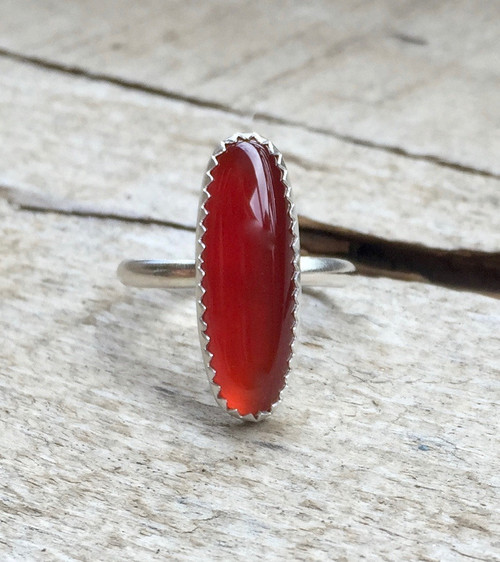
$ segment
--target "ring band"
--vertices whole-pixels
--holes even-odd
[[[298,302],[302,285],[333,286],[338,273],[352,273],[356,268],[349,262],[335,258],[300,256],[298,220],[283,156],[271,142],[255,133],[238,133],[220,143],[211,157],[202,186],[196,231],[196,260],[166,261],[123,261],[118,268],[118,277],[124,284],[138,287],[175,288],[195,287],[198,316],[198,330],[203,358],[211,389],[218,404],[230,415],[246,421],[259,421],[269,416],[280,401],[282,392],[286,386],[296,337]]]
[[[162,288],[166,289],[177,288],[194,288],[196,284],[196,266],[194,260],[165,261],[157,260],[125,260],[120,263],[117,272],[118,277],[123,284],[127,286],[143,288]],[[336,258],[324,257],[302,256],[300,260],[300,273],[302,286],[328,287],[337,285],[335,275],[355,272],[355,268],[351,262]]]

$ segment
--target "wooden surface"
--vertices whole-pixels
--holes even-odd
[[[151,0],[135,1],[37,2],[30,0],[5,0],[0,29],[5,50],[152,87],[206,105],[217,104],[228,111],[273,118],[382,147],[390,147],[419,156],[429,156],[499,176],[498,150],[500,119],[498,111],[500,23],[497,0],[449,0],[437,2],[391,1],[354,2],[350,0],[301,2],[286,0],[267,3],[215,0],[201,4],[197,2]]]
[[[306,249],[312,235],[330,252],[343,254],[339,232],[404,244],[406,266],[413,248],[441,252],[444,261],[455,251],[467,256],[464,271],[478,255],[490,269],[497,267],[500,246],[499,2],[5,2],[0,7],[0,557],[2,560],[224,560],[259,556],[267,560],[500,560],[500,304],[491,285],[487,295],[461,292],[427,282],[351,276],[343,288],[308,290],[303,295],[295,368],[283,404],[269,422],[243,426],[218,409],[209,392],[198,348],[193,295],[189,291],[130,290],[117,284],[115,266],[123,257],[178,258],[192,256],[199,182],[214,143],[238,130],[259,130],[284,151],[302,219]],[[414,278],[396,260],[387,276],[426,280],[414,266]]]

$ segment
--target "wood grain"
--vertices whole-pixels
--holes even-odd
[[[237,556],[314,560],[397,559],[455,560],[470,557],[494,561],[498,553],[498,433],[500,301],[419,284],[351,278],[345,288],[307,292],[302,298],[302,330],[291,387],[276,417],[258,426],[241,425],[218,409],[209,392],[198,349],[193,298],[191,292],[133,291],[119,286],[114,276],[115,263],[125,250],[139,256],[151,251],[173,257],[192,249],[192,234],[174,229],[15,211],[2,202],[2,220],[0,325],[2,330],[1,424],[2,478],[0,550],[15,560],[104,560],[225,559]]]
[[[405,0],[362,2],[340,0],[334,3],[320,1],[303,3],[285,0],[269,3],[241,1],[228,4],[222,0],[205,3],[151,0],[141,2],[108,0],[67,3],[20,0],[4,3],[0,23],[0,45],[5,52],[22,54],[164,90],[166,94],[188,98],[199,104],[218,104],[228,111],[292,122],[307,128],[385,149],[399,151],[499,176],[500,168],[497,149],[500,133],[498,44],[500,40],[500,8],[497,0],[424,2]]]
[[[432,163],[409,160],[401,156],[347,144],[338,140],[298,129],[230,116],[211,109],[200,108],[103,83],[98,83],[12,62],[0,61],[2,87],[0,91],[3,146],[3,165],[0,171],[0,184],[24,190],[28,195],[17,195],[21,202],[34,202],[33,195],[43,196],[39,206],[56,207],[72,205],[111,213],[153,218],[194,227],[201,178],[215,143],[239,130],[256,130],[274,141],[284,154],[289,168],[299,214],[318,221],[378,236],[448,249],[467,248],[472,250],[495,251],[500,247],[500,180],[452,170]]]
[[[82,2],[5,0],[0,9],[0,559],[9,561],[220,560],[254,558],[269,560],[424,560],[435,561],[500,560],[499,434],[500,376],[500,299],[434,286],[449,268],[456,278],[472,274],[451,258],[475,260],[477,276],[498,267],[500,242],[498,69],[499,7],[498,2],[290,2],[188,2],[89,0]],[[390,251],[389,261],[404,247],[405,256],[441,256],[428,276],[394,270],[406,282],[360,275],[349,277],[344,287],[305,291],[301,301],[301,330],[290,387],[277,414],[261,425],[243,425],[220,411],[209,392],[197,341],[194,298],[190,291],[131,290],[119,285],[114,272],[121,258],[190,258],[194,252],[194,228],[201,175],[215,143],[238,130],[256,130],[276,142],[287,159],[308,250],[332,251],[332,240],[348,249],[361,240]]]

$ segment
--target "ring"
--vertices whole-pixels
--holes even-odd
[[[302,286],[333,286],[336,274],[353,272],[355,268],[350,262],[336,258],[300,256],[298,221],[283,156],[271,142],[255,133],[238,133],[219,143],[211,158],[202,185],[196,233],[196,258],[192,261],[125,260],[119,265],[117,273],[120,280],[127,286],[163,288],[179,288],[196,287],[199,338],[206,370],[212,391],[218,404],[231,415],[246,421],[259,421],[269,416],[280,402],[282,392],[286,386],[296,336],[298,301]]]

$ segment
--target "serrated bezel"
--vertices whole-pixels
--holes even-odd
[[[210,159],[203,181],[200,199],[196,232],[196,296],[199,338],[204,363],[211,390],[219,406],[232,416],[245,421],[257,422],[269,417],[281,401],[283,392],[287,386],[290,372],[298,326],[298,319],[297,315],[299,298],[301,289],[300,280],[300,247],[297,214],[293,200],[291,187],[288,181],[288,172],[281,153],[272,142],[256,133],[237,133],[222,141],[215,149]],[[204,275],[202,254],[205,247],[203,239],[206,229],[204,225],[204,221],[208,214],[205,205],[210,196],[208,188],[213,179],[212,172],[217,165],[219,156],[225,152],[229,146],[239,141],[249,141],[254,140],[265,147],[274,159],[281,172],[281,180],[285,188],[285,195],[288,206],[288,214],[292,236],[293,261],[294,273],[293,280],[294,284],[293,297],[294,301],[291,350],[284,384],[277,401],[273,403],[269,411],[260,411],[255,415],[251,414],[241,415],[237,410],[228,408],[226,399],[219,396],[221,388],[213,381],[216,373],[211,364],[212,355],[208,349],[209,337],[206,333],[207,325],[203,318],[206,308],[202,301],[205,290],[202,285]]]

